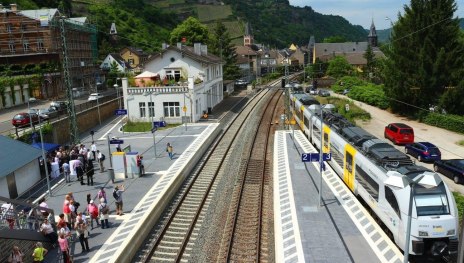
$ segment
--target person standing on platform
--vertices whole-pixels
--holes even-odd
[[[109,207],[104,198],[100,198],[100,203],[98,207],[99,213],[99,217],[102,229],[107,228],[109,228],[108,220],[109,216]]]
[[[68,161],[64,161],[64,163],[62,165],[62,171],[64,175],[65,179],[66,184],[71,182],[70,175],[70,167],[68,163]]]
[[[11,253],[8,258],[8,262],[11,263],[21,263],[25,262],[23,260],[24,255],[20,250],[18,246],[13,246],[13,249]]]
[[[65,235],[65,233],[60,233],[58,240],[59,245],[63,256],[63,261],[64,263],[68,263],[70,262],[69,247],[68,241]]]
[[[97,196],[96,196],[98,200],[100,200],[101,203],[101,200],[103,197],[104,203],[107,203],[107,199],[105,189],[104,191],[104,187],[100,187],[100,189],[97,194]]]
[[[93,224],[94,219],[98,227],[100,224],[98,220],[99,213],[98,208],[94,203],[94,200],[90,200],[90,202],[88,206],[88,213],[90,216],[90,223],[92,231],[94,229]]]
[[[96,155],[97,149],[96,145],[94,141],[93,140],[90,148],[93,155],[93,160],[96,160]]]
[[[88,241],[88,232],[87,227],[84,220],[81,219],[81,220],[76,221],[75,228],[82,249],[82,253],[90,251]]]
[[[173,159],[173,148],[171,144],[169,143],[167,143],[166,152],[168,152],[168,155],[171,160]]]
[[[100,167],[100,173],[104,172],[104,165],[105,155],[98,150],[95,152],[97,152],[97,156]]]
[[[137,165],[139,168],[139,175],[141,176],[145,174],[144,165],[143,157],[141,154],[139,157],[138,155],[137,161]]]
[[[94,168],[92,159],[89,158],[87,161],[86,170],[87,180],[87,184],[93,186],[94,182],[93,181],[94,172]]]
[[[124,185],[119,185],[121,186],[116,186],[113,193],[113,197],[117,200],[115,201],[116,205],[116,214],[119,215],[124,215],[123,210],[123,199],[122,197],[124,190],[125,192]]]
[[[41,242],[37,242],[34,250],[32,255],[34,263],[39,263],[43,262],[44,258],[48,251],[47,249],[43,248],[43,244]]]

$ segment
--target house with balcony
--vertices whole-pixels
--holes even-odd
[[[179,43],[174,46],[163,45],[161,52],[150,57],[144,64],[144,72],[135,78],[139,86],[129,87],[127,79],[123,79],[123,91],[125,107],[128,111],[128,118],[132,121],[165,121],[169,123],[195,122],[201,119],[204,113],[211,113],[213,107],[223,100],[223,75],[222,62],[220,58],[207,52],[207,46],[196,42],[193,47],[185,46]]]

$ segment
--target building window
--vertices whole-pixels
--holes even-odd
[[[14,41],[10,41],[8,45],[10,53],[15,53],[15,46]]]
[[[22,32],[26,32],[27,28],[27,25],[25,24],[21,24],[21,28]]]
[[[149,116],[150,117],[155,117],[155,113],[154,102],[148,102]]]
[[[167,117],[180,117],[180,103],[178,102],[164,102],[163,104],[164,112],[164,116]]]
[[[37,50],[44,50],[44,44],[42,39],[38,39],[37,42]]]
[[[12,24],[7,24],[6,27],[7,32],[11,33],[13,28]]]
[[[181,71],[176,69],[174,71],[174,69],[172,70],[166,70],[166,72],[165,70],[166,76],[168,79],[169,80],[175,80],[176,82],[180,80],[181,75]]]
[[[23,43],[23,46],[24,52],[28,52],[30,48],[29,45],[29,43],[26,39]]]
[[[140,117],[142,118],[146,117],[146,107],[145,102],[139,102],[139,107]]]

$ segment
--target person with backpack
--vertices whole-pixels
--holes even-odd
[[[97,226],[100,226],[100,224],[98,220],[99,212],[99,211],[98,207],[94,204],[94,200],[90,200],[90,202],[88,205],[88,213],[90,216],[91,229],[93,230],[93,221],[95,220],[97,224]]]
[[[116,214],[119,215],[124,215],[123,210],[123,200],[122,195],[125,190],[124,187],[124,185],[119,185],[121,186],[116,186],[113,192],[113,197],[115,198],[116,208]]]
[[[102,229],[107,228],[109,228],[108,217],[109,219],[109,207],[104,198],[100,198],[100,203],[98,207],[99,213],[99,217]]]

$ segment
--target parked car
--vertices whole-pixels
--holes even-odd
[[[30,125],[30,121],[32,120],[32,124],[35,124],[39,122],[39,117],[37,114],[33,113],[29,114],[30,113],[22,112],[24,113],[19,113],[14,116],[12,120],[12,125],[16,127],[22,127]]]
[[[50,103],[50,107],[54,107],[57,111],[66,109],[67,103],[66,101],[53,101]]]
[[[41,119],[46,120],[51,119],[49,118],[54,118],[58,116],[58,111],[53,107],[49,107],[51,108],[47,108],[39,109],[37,113]]]
[[[316,88],[312,87],[311,87],[309,91],[309,94],[312,95],[317,95],[317,93],[318,93]]]
[[[318,95],[322,97],[326,97],[330,96],[330,92],[326,90],[319,90],[318,93]]]
[[[242,79],[239,79],[235,81],[235,85],[238,86],[244,86],[248,85],[248,82],[247,81]]]
[[[395,144],[409,144],[414,143],[414,133],[413,128],[403,123],[389,123],[385,128],[384,133],[384,137],[390,140]]]
[[[439,172],[448,177],[452,179],[457,184],[464,182],[464,159],[451,159],[449,160],[441,160],[435,161],[434,166],[433,164],[434,170],[435,172]]]
[[[406,154],[409,154],[417,158],[419,162],[426,161],[434,161],[441,160],[441,153],[439,149],[434,144],[427,142],[414,142],[416,143],[408,144],[405,146],[405,150]]]
[[[89,96],[88,101],[91,101],[103,98],[103,95],[100,93],[91,93]]]

